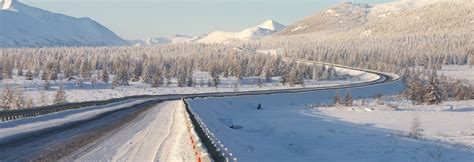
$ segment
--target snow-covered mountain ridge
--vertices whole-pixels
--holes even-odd
[[[427,30],[433,31],[434,30],[439,31],[456,30],[460,28],[467,28],[469,20],[472,19],[472,12],[474,8],[474,1],[470,0],[400,0],[395,2],[376,4],[364,4],[348,2],[344,2],[317,13],[293,24],[275,35],[281,36],[290,35],[298,35],[322,32],[327,34],[341,32],[356,33],[360,33],[364,35],[368,35],[376,33],[381,34],[391,33],[400,31],[419,32],[423,32]]]
[[[197,42],[202,43],[228,43],[238,41],[245,41],[250,40],[257,39],[271,35],[284,29],[286,27],[285,26],[273,20],[267,20],[261,24],[254,27],[248,28],[240,32],[229,32],[219,31],[213,32],[209,34],[205,37],[197,41]]]
[[[164,44],[183,43],[191,43],[196,41],[197,40],[203,38],[199,36],[192,37],[194,36],[190,36],[177,34],[176,35],[163,37],[159,37],[151,38],[144,40],[133,40],[129,41],[129,43],[136,46],[147,45],[157,45]]]
[[[4,0],[0,14],[0,48],[34,47],[76,46],[97,46],[120,45],[127,45],[127,42],[105,27],[90,18],[75,18],[68,16],[51,12],[26,5],[16,0]]]
[[[225,44],[226,43],[237,42],[242,41],[253,40],[269,36],[279,31],[284,30],[285,26],[273,20],[268,20],[254,27],[251,27],[239,32],[230,32],[218,31],[212,32],[205,36],[195,36],[179,35],[179,34],[171,36],[163,37],[157,37],[144,40],[134,40],[128,41],[132,44],[137,46],[144,45],[157,45],[162,44],[185,43],[203,43],[208,44],[217,43],[221,43]]]

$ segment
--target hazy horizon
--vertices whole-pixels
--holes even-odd
[[[254,26],[268,19],[272,19],[284,25],[287,25],[311,15],[323,9],[336,4],[344,0],[296,0],[292,1],[284,0],[225,0],[221,1],[213,0],[137,0],[133,1],[117,0],[84,0],[79,2],[70,0],[44,0],[40,1],[30,0],[20,0],[22,3],[54,12],[76,17],[89,17],[97,21],[125,39],[143,39],[161,36],[167,36],[177,34],[189,35],[194,36],[206,34],[210,32],[218,30],[227,31],[239,31],[248,27]],[[376,3],[389,2],[394,0],[353,0],[350,2],[369,3]]]

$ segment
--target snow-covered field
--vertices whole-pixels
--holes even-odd
[[[464,65],[446,65],[442,67],[442,70],[438,71],[439,76],[440,75],[442,75],[456,79],[466,80],[468,81],[472,84],[474,84],[474,66]]]
[[[474,149],[474,100],[460,101],[448,101],[438,105],[413,105],[408,102],[402,103],[399,101],[372,101],[366,102],[366,105],[357,104],[357,106],[343,107],[315,107],[310,110],[310,114],[325,116],[329,116],[337,119],[343,121],[364,126],[368,126],[393,130],[402,135],[406,133],[412,125],[412,121],[417,116],[423,130],[423,138],[458,145],[465,145]]]
[[[279,81],[280,77],[273,77],[268,83],[262,79],[259,84],[258,77],[251,77],[243,78],[239,87],[236,77],[221,78],[221,84],[217,87],[208,87],[208,83],[211,79],[209,73],[196,71],[193,77],[196,81],[194,87],[178,87],[176,84],[177,80],[173,80],[172,85],[155,88],[151,87],[151,85],[139,82],[130,82],[130,86],[121,86],[113,89],[111,83],[106,83],[99,81],[93,85],[91,82],[83,82],[81,86],[77,86],[74,80],[70,81],[63,80],[61,81],[50,81],[50,90],[44,90],[43,85],[44,82],[37,78],[33,80],[26,80],[24,76],[13,75],[13,79],[4,79],[0,85],[2,89],[6,84],[7,86],[22,90],[26,98],[27,99],[31,97],[36,105],[52,104],[56,91],[61,83],[63,84],[66,91],[66,100],[69,102],[75,102],[101,100],[137,95],[152,95],[175,94],[205,93],[214,92],[224,92],[247,91],[278,89],[301,88],[301,85],[296,85],[294,88],[287,85],[283,86]],[[366,78],[358,73],[343,79],[315,81],[311,80],[305,80],[305,87],[318,87],[340,85],[369,81],[373,78]],[[46,103],[43,103],[41,95],[43,92],[46,97]],[[341,74],[345,74],[346,71],[341,70]]]
[[[397,96],[398,92],[403,87],[395,84],[388,84],[361,88],[349,89],[355,100],[355,106],[347,107],[341,106],[337,107],[327,106],[332,104],[335,92],[331,90],[296,94],[284,94],[219,98],[208,98],[189,100],[191,108],[200,116],[215,135],[240,161],[378,161],[414,161],[418,162],[431,161],[473,161],[474,157],[474,100],[464,101],[448,101],[436,106],[421,105],[415,106]],[[414,119],[418,117],[422,131],[422,139],[414,139],[407,136]],[[461,73],[456,71],[446,72],[448,68],[444,68],[443,72],[450,76]],[[339,95],[344,96],[346,90],[340,90]],[[382,98],[374,99],[379,94],[385,94]],[[262,105],[263,109],[257,110],[258,104]],[[461,79],[467,76],[465,71]]]

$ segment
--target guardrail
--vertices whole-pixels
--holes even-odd
[[[134,99],[139,99],[152,98],[153,96],[144,95],[141,95],[137,96],[131,96],[127,97],[110,99],[106,100],[98,101],[89,101],[74,103],[70,103],[55,105],[51,105],[34,108],[27,109],[7,110],[0,111],[0,120],[2,121],[6,121],[21,118],[28,117],[32,117],[46,114],[53,113],[66,110],[75,109],[83,107],[93,106],[104,105],[117,102]]]
[[[192,111],[187,102],[185,96],[181,99],[185,106],[187,112],[191,120],[192,125],[194,125],[194,129],[201,141],[205,146],[206,147],[208,152],[211,156],[214,161],[219,162],[237,162],[237,158],[233,156],[229,149],[225,147],[225,146],[221,141],[216,138],[214,134],[213,134],[199,117],[197,114]]]
[[[183,98],[181,102],[184,106],[184,108],[182,111],[185,121],[188,132],[189,137],[193,151],[197,160],[197,162],[213,162],[212,158],[203,142],[202,143],[202,138],[200,138],[196,130],[195,124],[192,123],[192,119],[190,113],[188,113],[186,103]]]

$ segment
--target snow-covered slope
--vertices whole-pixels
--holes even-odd
[[[40,47],[63,46],[95,46],[118,45],[127,45],[128,43],[108,29],[93,20],[86,18],[75,18],[60,14],[54,13],[44,10],[26,5],[21,3],[16,0],[4,0],[2,8],[0,11],[0,48],[23,47]]]
[[[370,5],[364,4],[355,3],[347,2],[343,2],[324,11],[319,12],[314,15],[308,17],[289,26],[285,29],[276,34],[279,35],[289,35],[304,34],[316,32],[327,31],[333,32],[338,31],[346,31],[354,27],[363,25],[367,20],[368,14],[370,9]]]
[[[195,37],[185,35],[181,35],[177,34],[172,36],[166,37],[160,37],[152,38],[145,40],[137,40],[129,41],[131,45],[132,44],[137,46],[144,45],[155,45],[164,44],[183,43],[190,43],[202,38],[202,37],[197,36]]]
[[[259,25],[254,27],[248,28],[240,32],[227,32],[219,31],[213,32],[198,41],[198,42],[203,43],[228,43],[238,41],[243,41],[261,38],[261,37],[265,37],[282,30],[286,27],[285,26],[273,20],[268,20]]]
[[[347,2],[342,3],[323,11],[317,13],[293,24],[275,35],[281,36],[306,34],[322,32],[325,33],[346,32],[351,33],[361,33],[368,35],[375,33],[390,33],[410,30],[407,32],[422,32],[430,30],[439,30],[443,31],[450,30],[455,30],[459,28],[466,28],[471,25],[469,23],[473,16],[472,11],[474,7],[474,1],[470,0],[400,0],[395,2],[378,4],[362,4]]]

